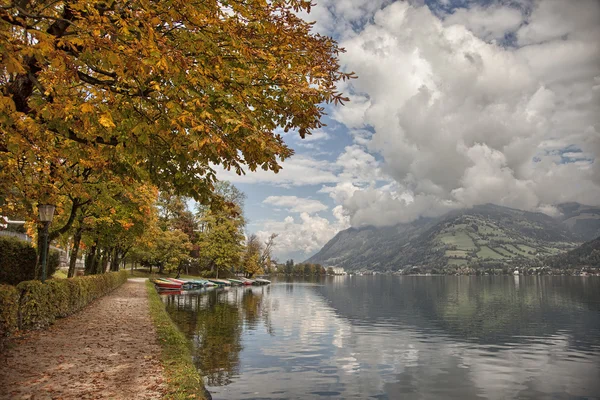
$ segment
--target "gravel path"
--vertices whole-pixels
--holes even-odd
[[[59,320],[47,330],[28,334],[23,338],[14,341],[0,356],[0,399],[159,399],[165,388],[161,367],[158,358],[160,351],[153,324],[150,318],[146,288],[143,279],[131,279],[111,293],[99,299],[75,315]]]

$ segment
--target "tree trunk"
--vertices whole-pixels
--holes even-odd
[[[86,257],[85,262],[85,275],[90,275],[95,274],[96,255],[97,249],[97,240],[91,247],[89,252]]]
[[[112,272],[116,272],[119,270],[120,256],[120,252],[118,246],[115,246],[113,250],[112,251],[112,255],[110,265],[110,271]]]
[[[69,266],[68,273],[68,278],[74,277],[77,260],[79,248],[82,236],[83,231],[84,230],[80,228],[76,230],[73,241],[73,247],[70,256]]]
[[[109,249],[105,249],[102,253],[102,256],[101,261],[99,264],[100,269],[99,269],[98,273],[101,274],[106,272],[107,270],[108,265],[109,261],[110,251]]]

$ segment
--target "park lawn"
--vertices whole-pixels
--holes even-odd
[[[69,271],[61,269],[57,269],[53,275],[52,276],[53,279],[66,279]]]
[[[479,252],[477,252],[477,257],[481,259],[487,259],[485,258],[492,259],[501,259],[506,258],[496,252],[490,248],[486,246],[483,246]]]

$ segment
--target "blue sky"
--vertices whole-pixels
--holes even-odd
[[[353,100],[343,107],[327,107],[326,126],[304,141],[291,131],[283,137],[296,154],[285,162],[279,175],[262,171],[239,177],[229,172],[219,172],[219,178],[230,180],[248,195],[245,210],[249,222],[247,231],[265,238],[272,233],[278,233],[275,254],[281,262],[291,257],[300,262],[316,252],[340,230],[367,225],[383,226],[411,221],[422,216],[438,216],[450,210],[489,202],[518,208],[556,214],[555,204],[572,201],[599,205],[600,196],[600,90],[600,3],[596,0],[565,1],[561,0],[420,0],[397,2],[382,0],[321,0],[306,19],[316,21],[315,31],[335,37],[347,51],[340,59],[346,71],[355,71],[359,78],[339,88]]]

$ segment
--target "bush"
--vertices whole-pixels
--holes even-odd
[[[18,317],[19,295],[18,290],[13,286],[0,284],[0,340],[18,329]]]
[[[0,237],[0,282],[15,285],[23,281],[35,279],[36,251],[29,243],[13,237]]]
[[[115,289],[127,280],[128,274],[126,270],[122,271],[90,276],[79,277],[68,279],[50,280],[43,284],[39,281],[24,281],[16,286],[0,285],[0,333],[6,335],[17,329],[37,329],[42,328],[54,322],[56,318],[65,317],[81,309],[94,300]]]
[[[28,242],[12,237],[0,237],[0,282],[12,285],[15,285],[23,281],[36,279],[35,272],[37,253],[35,248]],[[60,258],[58,251],[54,250],[50,250],[48,257],[47,270],[47,277],[51,277],[55,273],[59,266]]]
[[[58,251],[54,250],[50,250],[48,257],[47,264],[47,275],[45,275],[49,278],[52,277],[58,268],[60,264],[60,255]]]

